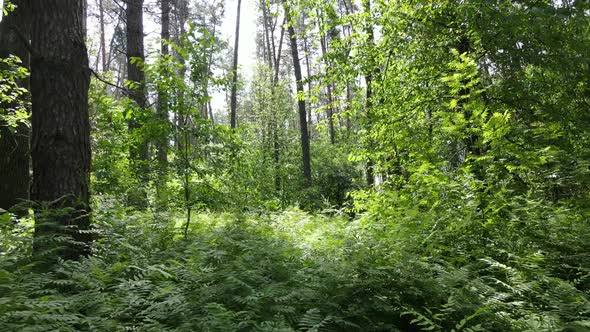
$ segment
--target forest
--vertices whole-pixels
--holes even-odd
[[[0,331],[465,331],[590,331],[590,0],[3,0],[0,27]]]

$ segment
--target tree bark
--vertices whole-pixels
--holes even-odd
[[[168,148],[168,96],[166,91],[158,91],[158,118],[161,125],[166,128],[162,132],[161,137],[159,137],[157,144],[157,158],[159,165],[160,171],[164,171],[167,164],[168,154],[167,156]],[[170,38],[170,0],[161,0],[161,49],[162,61],[169,55],[169,47],[167,43]]]
[[[99,0],[99,9],[100,41],[101,55],[102,71],[105,72],[108,70],[107,63],[106,48],[105,31],[104,8],[104,0]]]
[[[230,119],[230,124],[231,128],[236,128],[237,97],[237,84],[238,74],[237,70],[238,64],[238,54],[239,38],[240,22],[241,0],[238,0],[237,11],[236,26],[235,41],[234,45],[233,70],[230,105],[231,110]]]
[[[370,138],[370,133],[373,117],[372,111],[373,103],[373,78],[379,74],[379,69],[373,63],[365,74],[366,88],[366,99],[365,103],[367,124],[366,123],[367,132],[367,136],[369,140],[368,149],[372,149],[373,144]],[[367,166],[366,181],[369,186],[373,186],[375,182],[374,169],[374,162],[369,155],[367,158]],[[371,20],[366,24],[365,31],[368,36],[368,44],[372,51],[375,45],[374,38],[374,31]],[[363,9],[368,16],[371,17],[371,0],[363,0]],[[372,56],[372,52],[369,52],[370,56]]]
[[[330,140],[331,144],[335,144],[335,131],[333,118],[334,116],[334,104],[332,92],[333,88],[332,87],[332,83],[327,83],[327,91],[328,105],[326,109],[326,114],[328,119]],[[318,20],[318,28],[320,31],[320,44],[322,53],[322,57],[324,57],[324,63],[327,67],[329,64],[325,58],[327,51],[327,44],[328,42],[325,33],[321,29],[321,22]],[[321,20],[320,12],[317,9],[318,19]]]
[[[310,52],[308,45],[307,37],[305,34],[303,37],[303,42],[305,57],[306,68],[307,80],[308,92],[311,96],[312,86],[311,75]],[[312,117],[312,110],[313,106],[310,100],[308,100],[307,120],[308,124],[308,135],[312,138],[311,127],[313,126]],[[303,26],[305,26],[305,20],[303,20]]]
[[[32,199],[41,202],[48,202],[52,213],[46,215],[39,210],[35,222],[35,249],[37,253],[44,249],[43,240],[48,236],[67,233],[72,235],[75,242],[88,243],[91,238],[87,233],[68,230],[63,227],[74,227],[82,231],[89,229],[89,175],[91,159],[90,142],[90,130],[88,110],[89,69],[87,52],[83,37],[83,2],[79,0],[44,0],[35,2],[32,12],[33,21],[32,38],[32,48],[35,52],[32,58],[31,90],[32,94],[32,156],[33,174]],[[58,253],[63,259],[76,259],[89,252],[87,247],[68,243]]]
[[[0,167],[0,208],[8,210],[20,201],[29,199],[30,175],[29,165],[30,155],[30,147],[29,143],[30,133],[29,127],[25,124],[19,124],[14,132],[10,131],[5,123],[0,122]],[[22,62],[21,67],[30,68],[29,52],[16,31],[20,31],[25,39],[29,39],[31,31],[30,5],[29,0],[12,0],[13,4],[17,6],[16,10],[5,17],[0,23],[0,58],[6,58],[11,54],[19,57]],[[30,90],[29,78],[20,81],[18,86]],[[10,109],[14,105],[6,105],[0,102],[0,109]],[[24,211],[16,211],[23,215]]]
[[[144,109],[147,105],[147,100],[145,92],[145,74],[137,64],[137,60],[144,62],[143,12],[143,0],[127,0],[126,14],[127,44],[126,57],[127,55],[127,79],[137,85],[129,90],[129,96],[135,103],[139,109]],[[148,173],[147,160],[148,162],[148,145],[146,140],[142,138],[137,138],[134,143],[129,148],[129,155],[132,171],[137,178],[142,182],[146,181],[146,176]],[[147,204],[147,194],[140,187],[138,190],[130,192],[129,200],[129,204],[138,208],[144,208]],[[128,129],[131,135],[136,131],[141,129],[142,125],[137,119],[132,118],[128,120]]]
[[[285,13],[287,22],[289,22],[288,31],[290,37],[290,41],[296,84],[297,94],[300,125],[301,141],[302,157],[304,181],[304,187],[311,187],[312,182],[311,171],[310,148],[310,143],[307,125],[306,113],[304,96],[304,92],[302,76],[297,41],[294,28],[291,20],[288,6],[285,3]]]

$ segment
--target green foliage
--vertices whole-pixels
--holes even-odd
[[[27,90],[19,86],[20,81],[26,79],[29,75],[28,70],[21,66],[21,60],[17,57],[12,55],[7,58],[0,59],[0,122],[10,130],[14,131],[19,124],[23,124],[28,125],[29,121],[29,115],[30,103],[27,98],[23,98],[29,94]]]
[[[353,223],[348,218],[306,214],[297,210],[265,215],[197,214],[187,238],[182,237],[183,223],[173,215],[162,213],[127,213],[115,200],[103,199],[95,201],[95,221],[102,237],[93,247],[93,256],[80,262],[62,261],[46,272],[36,272],[26,250],[28,233],[12,231],[9,254],[0,256],[0,328],[13,331],[57,329],[67,331],[105,330],[176,331],[280,330],[285,331],[405,331],[413,329],[435,331],[556,331],[568,327],[584,327],[590,316],[588,296],[588,249],[583,239],[590,235],[590,228],[580,221],[579,211],[528,209],[533,202],[526,202],[513,212],[527,214],[528,223],[514,228],[509,225],[482,225],[475,221],[458,222],[452,210],[443,204],[416,214],[406,207],[382,216],[380,205],[368,207],[369,215]],[[571,239],[567,242],[555,242],[560,237]],[[430,220],[435,215],[444,219]]]
[[[544,331],[588,330],[590,323],[590,204],[590,166],[588,101],[589,51],[588,5],[581,1],[363,1],[361,10],[338,13],[335,1],[289,3],[295,25],[300,14],[312,21],[298,33],[314,35],[315,24],[328,43],[321,74],[308,78],[316,86],[305,96],[294,96],[281,71],[278,82],[268,65],[257,64],[238,130],[214,123],[205,114],[212,90],[229,86],[228,76],[212,77],[215,60],[224,45],[208,30],[191,25],[188,33],[170,45],[175,56],[158,57],[140,65],[147,75],[146,90],[163,95],[169,118],[160,117],[150,108],[138,109],[95,81],[90,93],[94,153],[92,183],[97,238],[91,256],[78,262],[60,261],[47,271],[38,271],[40,256],[31,257],[32,220],[20,220],[5,212],[0,217],[0,330],[121,331]],[[320,91],[331,83],[336,105],[344,99],[335,120],[351,120],[346,129],[338,128],[336,144],[329,144],[323,123],[312,129],[313,187],[303,190],[295,104],[297,97],[325,108]],[[170,143],[166,165],[147,159],[147,174],[140,180],[130,169],[129,148],[147,140],[151,144],[161,138]],[[2,99],[20,95],[13,83],[26,76],[14,59],[6,61],[8,90],[1,90]],[[125,208],[125,197],[139,186],[145,188],[151,203],[145,212]],[[384,182],[370,189],[361,183],[363,163],[370,160]],[[371,96],[356,82],[360,76],[369,76]],[[141,129],[128,133],[129,120],[141,122]],[[269,3],[270,16],[278,20],[277,3]],[[61,244],[72,240],[63,237],[46,239]],[[43,216],[43,207],[36,207],[36,218]],[[308,212],[287,208],[296,204]]]

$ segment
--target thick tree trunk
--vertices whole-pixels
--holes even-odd
[[[62,234],[67,231],[63,227],[73,227],[83,231],[89,229],[89,176],[91,157],[90,149],[88,104],[89,74],[87,50],[83,38],[83,2],[79,0],[44,0],[34,2],[33,11],[32,47],[34,51],[31,64],[32,70],[31,81],[32,103],[32,154],[33,175],[32,198],[37,201],[50,203],[51,215],[38,211],[35,228],[36,253],[44,249],[43,241],[54,234]],[[67,259],[77,259],[88,252],[86,247],[67,243],[64,248],[58,252],[61,257]],[[75,241],[85,243],[91,241],[88,233],[73,231],[71,235]]]
[[[295,75],[298,98],[298,106],[300,123],[301,141],[302,157],[304,182],[305,187],[310,187],[312,183],[311,171],[310,148],[310,143],[307,125],[305,102],[303,98],[304,92],[302,76],[298,50],[297,39],[293,25],[289,23],[288,30],[289,35]],[[284,5],[287,22],[291,21],[288,6]]]
[[[0,122],[0,208],[8,210],[20,201],[29,199],[30,176],[29,164],[30,154],[29,142],[30,132],[28,125],[20,124],[13,133],[5,124]],[[31,21],[29,0],[14,0],[12,1],[18,8],[0,21],[0,58],[5,58],[12,54],[17,56],[21,59],[23,67],[29,68],[30,64],[28,51],[23,40],[21,40],[16,31],[20,31],[26,39],[30,39]],[[18,84],[29,91],[29,79],[24,79]],[[6,105],[0,102],[0,109],[10,109],[14,105]],[[20,215],[24,211],[18,211]]]
[[[236,128],[237,97],[237,85],[238,73],[237,69],[238,65],[238,52],[239,40],[240,22],[241,0],[238,0],[237,10],[236,27],[233,64],[232,71],[233,75],[232,80],[231,94],[230,105],[231,110],[230,119],[230,124],[231,128]]]

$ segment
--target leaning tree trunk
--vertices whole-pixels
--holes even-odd
[[[15,131],[11,131],[6,123],[0,123],[0,208],[8,210],[21,200],[29,199],[30,175],[29,167],[30,151],[29,146],[30,130],[26,124],[19,124]],[[30,39],[30,5],[29,0],[13,0],[12,2],[17,6],[16,10],[5,17],[0,23],[0,58],[5,58],[12,54],[18,56],[22,62],[21,66],[29,69],[29,53],[24,42],[20,38],[16,30],[20,31],[25,39]],[[29,80],[25,79],[18,83],[20,87],[29,90]],[[14,106],[0,102],[0,110],[11,110]],[[25,212],[20,209],[19,214]]]
[[[310,149],[310,142],[306,116],[305,101],[303,98],[304,93],[302,76],[298,50],[297,41],[294,28],[291,20],[288,6],[284,5],[285,13],[288,24],[288,32],[290,37],[290,41],[296,84],[300,125],[301,141],[302,157],[304,181],[305,187],[311,187],[312,181],[311,172]]]
[[[32,121],[32,154],[33,175],[32,198],[40,202],[47,202],[50,213],[37,211],[35,230],[35,251],[39,254],[45,247],[43,240],[66,233],[73,235],[73,240],[79,243],[86,243],[91,240],[87,232],[81,232],[89,229],[89,176],[91,157],[89,132],[90,133],[88,106],[89,74],[87,49],[84,43],[82,26],[83,6],[82,0],[44,0],[35,2],[32,12],[33,22],[31,45],[34,52],[31,63]],[[81,246],[70,241],[58,251],[60,257],[67,259],[77,259],[88,252],[87,246]],[[80,231],[71,231],[76,228]]]
[[[239,40],[240,20],[241,0],[238,0],[237,11],[236,28],[234,48],[234,54],[232,71],[233,75],[232,79],[231,94],[230,106],[231,110],[230,119],[230,124],[231,128],[236,128],[237,99],[237,84],[238,74],[237,70],[238,64],[238,52]]]

